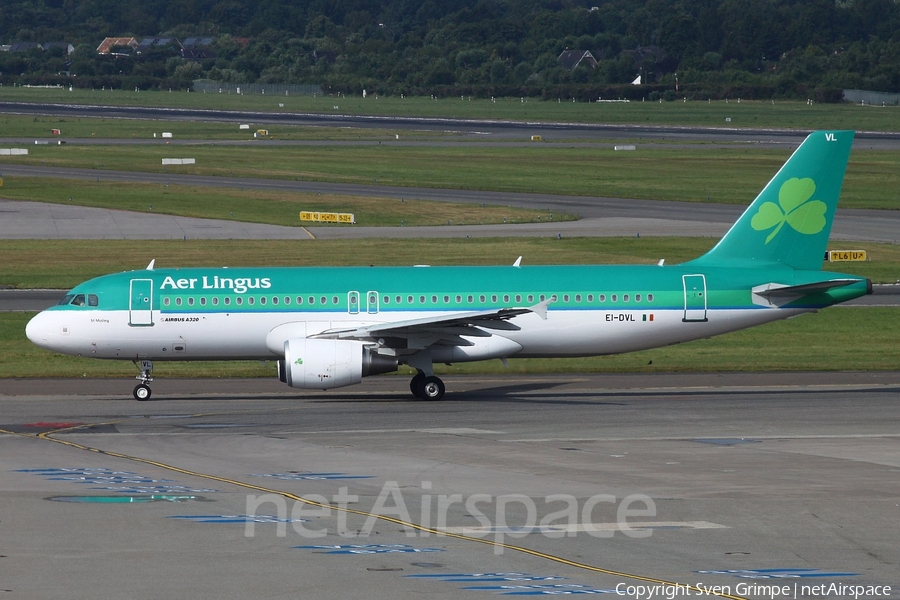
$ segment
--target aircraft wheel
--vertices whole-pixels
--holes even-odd
[[[139,401],[145,401],[149,399],[151,395],[151,390],[149,386],[145,384],[138,384],[134,389],[133,394],[135,399]]]
[[[420,397],[426,400],[438,401],[443,398],[445,391],[445,386],[441,379],[435,376],[425,378],[420,388],[422,392]]]
[[[410,390],[413,395],[420,398],[424,399],[422,390],[422,386],[426,378],[425,374],[420,372],[411,379],[410,384]]]

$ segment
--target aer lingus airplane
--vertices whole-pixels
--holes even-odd
[[[704,338],[809,312],[871,293],[871,282],[861,277],[821,271],[822,264],[854,135],[852,131],[820,131],[810,134],[713,250],[694,260],[675,266],[526,266],[460,267],[224,268],[148,269],[98,277],[74,287],[57,305],[35,316],[26,326],[29,339],[43,348],[77,356],[134,361],[142,370],[133,396],[140,401],[150,397],[152,360],[276,360],[281,381],[300,389],[330,389],[359,383],[363,377],[396,370],[403,363],[419,371],[410,382],[411,392],[422,399],[441,399],[446,387],[434,373],[433,364],[519,357],[568,357],[622,353]]]

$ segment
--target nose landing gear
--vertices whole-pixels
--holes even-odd
[[[142,360],[140,363],[141,374],[135,377],[141,382],[134,387],[133,394],[134,398],[139,401],[145,401],[149,399],[152,392],[150,387],[148,384],[153,381],[151,374],[153,366],[152,361],[146,360]],[[137,367],[137,359],[134,363]]]

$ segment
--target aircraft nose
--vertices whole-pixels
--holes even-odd
[[[25,330],[26,335],[30,341],[39,346],[46,348],[50,347],[51,332],[52,326],[46,314],[42,312],[33,317],[27,324]]]

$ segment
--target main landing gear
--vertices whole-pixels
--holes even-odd
[[[148,384],[153,381],[151,374],[153,366],[152,361],[146,360],[142,360],[140,363],[141,374],[135,377],[141,382],[134,387],[133,394],[134,398],[139,401],[145,401],[149,399],[151,395],[151,389]],[[136,359],[133,363],[137,366],[138,363]]]
[[[410,380],[410,391],[417,397],[423,400],[439,400],[443,398],[445,391],[445,386],[441,379],[433,375],[427,376],[424,372],[420,371]]]

